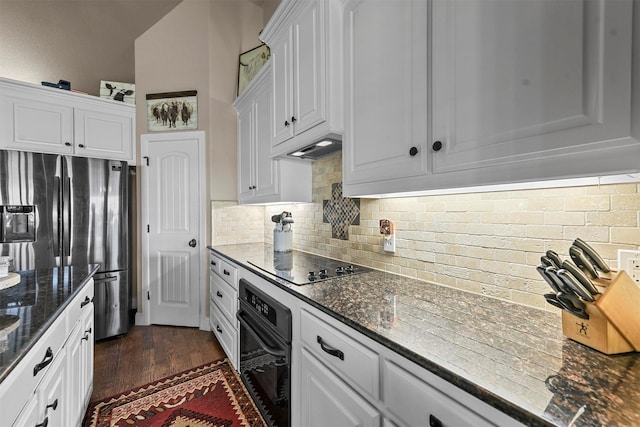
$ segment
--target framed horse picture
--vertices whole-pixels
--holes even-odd
[[[189,130],[198,129],[197,93],[196,89],[191,91],[171,92],[152,94],[146,94],[147,106],[148,131]]]

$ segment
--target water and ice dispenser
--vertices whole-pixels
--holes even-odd
[[[35,206],[31,205],[5,205],[0,207],[0,243],[34,242],[36,238],[35,219]]]

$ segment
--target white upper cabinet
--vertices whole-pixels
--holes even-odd
[[[238,114],[238,199],[241,204],[282,202],[311,202],[311,164],[302,160],[273,159],[270,140],[272,119],[271,110],[272,93],[271,86],[271,61],[269,61],[235,102],[234,107]]]
[[[354,184],[426,175],[427,171],[427,65],[427,1],[348,1],[344,10],[345,30],[344,34],[345,76],[345,134],[343,140],[343,171],[345,183]]]
[[[497,0],[474,2],[455,0],[435,0],[433,4],[433,140],[442,142],[443,148],[433,155],[433,172],[437,173],[524,162],[534,159],[547,160],[559,168],[545,168],[545,174],[574,175],[607,172],[596,165],[592,168],[571,159],[553,160],[565,154],[580,156],[600,150],[594,161],[600,156],[605,158],[622,147],[638,145],[638,140],[631,138],[632,32],[633,1],[530,1],[508,2]],[[635,165],[620,157],[621,170]]]
[[[135,139],[135,106],[81,94],[0,78],[0,149],[7,149],[122,160],[134,165],[136,160]]]
[[[392,33],[364,21],[380,15],[394,2],[366,0],[346,2],[345,33],[345,68],[346,106],[344,160],[344,195],[359,195],[421,191],[509,183],[523,183],[546,180],[637,173],[640,169],[640,125],[639,72],[640,38],[633,39],[634,22],[639,29],[640,14],[634,11],[634,0],[501,1],[435,0],[429,3],[431,10],[423,14],[421,1],[400,2],[403,8],[415,10],[410,20],[399,11],[386,10],[385,26],[402,28],[406,22],[404,43],[396,33],[394,47],[385,44],[377,66],[373,68],[374,47],[361,48],[367,39],[379,45],[375,32]],[[408,80],[423,95],[422,81],[428,82],[425,100],[428,110],[406,97]],[[427,139],[407,137],[411,132],[418,135],[422,122]],[[385,90],[378,98],[365,92],[369,87]],[[404,61],[399,51],[414,55]],[[386,65],[392,55],[395,68]],[[407,147],[416,147],[413,157]]]
[[[272,107],[272,126],[271,143],[274,156],[281,156],[324,138],[340,139],[343,131],[342,62],[342,33],[341,6],[337,0],[283,0],[262,33],[261,39],[269,45],[271,51],[273,96]]]

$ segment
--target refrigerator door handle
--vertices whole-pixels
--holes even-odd
[[[59,175],[54,177],[55,182],[53,196],[52,223],[53,254],[56,258],[60,256],[60,230],[59,226],[61,213],[60,194],[61,190],[61,181]]]
[[[94,283],[96,284],[101,283],[112,282],[118,280],[118,277],[116,276],[107,276],[103,278],[97,278],[99,279],[94,278]]]
[[[72,221],[72,217],[71,213],[72,209],[71,205],[72,201],[72,196],[71,179],[68,175],[65,180],[66,182],[64,194],[65,198],[63,206],[63,246],[64,244],[63,253],[65,257],[71,256],[71,250],[72,246],[71,237]],[[69,259],[65,259],[65,263],[66,265]]]

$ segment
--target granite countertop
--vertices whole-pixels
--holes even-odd
[[[20,284],[0,291],[0,323],[13,323],[13,319],[19,320],[18,325],[8,328],[9,333],[0,331],[0,382],[4,380],[7,376],[33,346],[98,269],[99,264],[92,264],[85,266],[69,266],[49,269],[35,270],[17,272],[21,277]]]
[[[640,353],[608,356],[562,336],[560,311],[550,312],[379,271],[338,278],[298,287],[249,265],[252,261],[259,265],[273,258],[272,246],[256,243],[208,247],[221,255],[239,264],[391,349],[526,425],[546,425],[569,426],[575,417],[575,426],[625,426],[640,425]]]

